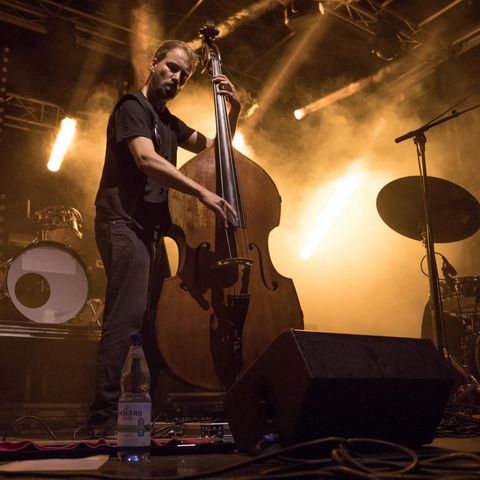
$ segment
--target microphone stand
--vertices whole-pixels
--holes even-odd
[[[428,123],[399,137],[395,138],[395,143],[400,143],[412,137],[416,146],[419,164],[422,195],[425,221],[422,237],[426,249],[426,253],[429,277],[430,298],[429,300],[432,317],[433,335],[434,343],[448,365],[452,360],[456,367],[461,370],[463,375],[469,379],[473,376],[455,359],[453,359],[449,353],[445,336],[445,331],[438,273],[435,257],[434,244],[434,237],[430,212],[431,211],[428,192],[427,173],[425,148],[426,140],[425,132],[438,125],[460,116],[470,111],[480,107],[480,103],[462,111],[453,110],[450,115],[439,120]],[[477,381],[475,387],[480,393],[480,385]]]

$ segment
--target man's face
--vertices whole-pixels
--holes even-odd
[[[190,72],[191,68],[187,54],[182,48],[174,48],[168,52],[162,60],[153,59],[152,64],[152,75],[150,83],[156,93],[162,100],[167,101],[173,99],[185,85],[191,74]]]

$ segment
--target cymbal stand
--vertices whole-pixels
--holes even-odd
[[[455,402],[461,402],[473,392],[480,394],[480,383],[472,373],[472,367],[471,363],[468,359],[468,354],[472,347],[471,343],[474,343],[474,356],[476,361],[478,344],[478,335],[473,328],[469,335],[462,335],[461,340],[461,348],[463,363],[453,355],[450,355],[451,364],[456,370],[462,374],[466,382],[458,387],[452,399]],[[462,318],[463,325],[465,326],[465,319]],[[474,338],[473,342],[469,341],[473,336]]]
[[[443,311],[441,300],[439,278],[435,257],[434,242],[434,238],[431,220],[427,178],[426,157],[425,151],[426,139],[425,132],[431,128],[448,121],[470,111],[480,107],[480,103],[474,106],[459,112],[455,110],[448,116],[435,121],[430,122],[419,128],[409,132],[395,139],[395,143],[399,143],[410,138],[413,138],[416,148],[421,180],[422,197],[424,212],[424,229],[422,233],[423,240],[426,250],[426,255],[428,268],[429,280],[430,297],[429,301],[432,315],[433,337],[435,345],[447,363],[457,369],[462,376],[467,380],[478,393],[480,393],[480,384],[466,368],[454,357],[449,353],[445,333]]]

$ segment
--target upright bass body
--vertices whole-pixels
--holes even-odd
[[[157,340],[164,359],[173,373],[190,384],[209,389],[222,389],[230,386],[239,374],[238,349],[240,341],[241,368],[245,368],[270,344],[280,331],[287,328],[303,329],[303,316],[292,280],[282,276],[275,270],[268,252],[268,237],[271,230],[279,225],[281,200],[276,186],[263,169],[236,150],[235,157],[238,180],[241,190],[246,227],[243,246],[249,253],[252,268],[234,264],[222,267],[223,259],[240,249],[232,233],[230,241],[216,224],[215,215],[195,198],[171,190],[169,196],[174,238],[179,248],[180,266],[177,275],[164,281],[157,312]],[[220,181],[215,148],[209,148],[185,164],[181,170],[189,177],[213,191],[218,191]],[[241,292],[248,292],[248,307],[241,309],[240,339],[236,338],[238,331],[238,309],[231,305],[228,292],[235,287]]]
[[[240,374],[273,340],[280,331],[288,327],[303,328],[303,317],[292,281],[278,274],[272,264],[268,251],[268,238],[270,231],[280,223],[280,197],[272,180],[261,168],[232,148],[232,131],[225,101],[225,88],[233,88],[225,81],[222,87],[214,81],[213,91],[217,131],[215,147],[205,150],[182,167],[183,173],[227,201],[237,212],[237,217],[227,212],[227,224],[217,225],[215,215],[196,199],[175,191],[169,192],[169,203],[173,226],[173,236],[179,248],[180,266],[176,276],[164,282],[157,311],[157,338],[163,357],[171,371],[182,379],[194,385],[209,389],[229,388]],[[203,39],[203,62],[217,81],[222,78],[220,51],[213,40],[220,32],[212,25],[207,25],[199,31]]]

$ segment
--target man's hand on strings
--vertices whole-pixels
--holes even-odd
[[[237,213],[233,207],[225,200],[214,193],[210,191],[205,189],[205,191],[199,196],[199,200],[208,208],[215,213],[219,222],[224,228],[228,228],[228,221],[227,214],[229,213],[236,219],[238,218]]]
[[[212,78],[213,83],[217,85],[217,92],[222,95],[226,97],[232,108],[241,109],[240,97],[235,87],[226,76],[222,74],[223,75],[217,75]]]

